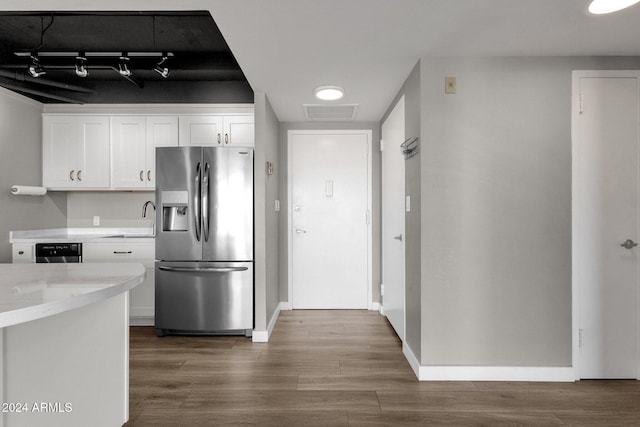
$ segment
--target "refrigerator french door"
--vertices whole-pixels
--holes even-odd
[[[250,333],[253,328],[254,293],[253,254],[253,150],[245,148],[217,147],[158,147],[156,151],[156,285],[155,328],[158,336],[174,333],[187,334]]]

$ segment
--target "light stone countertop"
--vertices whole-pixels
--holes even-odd
[[[21,243],[25,244],[36,243],[77,243],[98,242],[107,239],[110,241],[129,241],[133,240],[141,243],[152,242],[154,238],[153,229],[140,227],[141,228],[70,228],[12,231],[10,231],[10,244]]]
[[[44,264],[0,264],[0,328],[11,326],[46,317],[105,300],[111,297],[129,290],[143,282],[146,270],[142,264],[134,263],[72,263]]]

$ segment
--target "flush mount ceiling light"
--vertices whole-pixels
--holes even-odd
[[[640,0],[592,0],[588,7],[588,11],[593,14],[606,14],[615,12],[624,9],[633,5],[639,2]]]
[[[315,97],[321,100],[330,101],[341,99],[344,95],[344,89],[338,86],[319,86],[314,90]]]

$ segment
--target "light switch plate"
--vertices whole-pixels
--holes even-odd
[[[280,210],[280,201],[276,199],[274,205],[275,212],[279,212]]]
[[[95,226],[99,226],[100,224],[100,216],[93,216],[93,225]]]
[[[456,94],[457,88],[457,86],[456,77],[451,76],[447,76],[446,78],[445,76],[445,94]]]

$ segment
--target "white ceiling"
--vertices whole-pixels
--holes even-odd
[[[135,0],[135,10],[210,10],[253,89],[267,94],[280,121],[305,121],[302,104],[318,103],[313,96],[314,87],[325,84],[344,86],[347,93],[340,103],[359,104],[355,121],[379,121],[418,59],[423,58],[423,66],[428,66],[428,56],[531,56],[640,55],[640,4],[610,16],[591,16],[586,13],[587,0],[180,0]],[[129,0],[13,0],[3,0],[2,10],[132,10]]]

